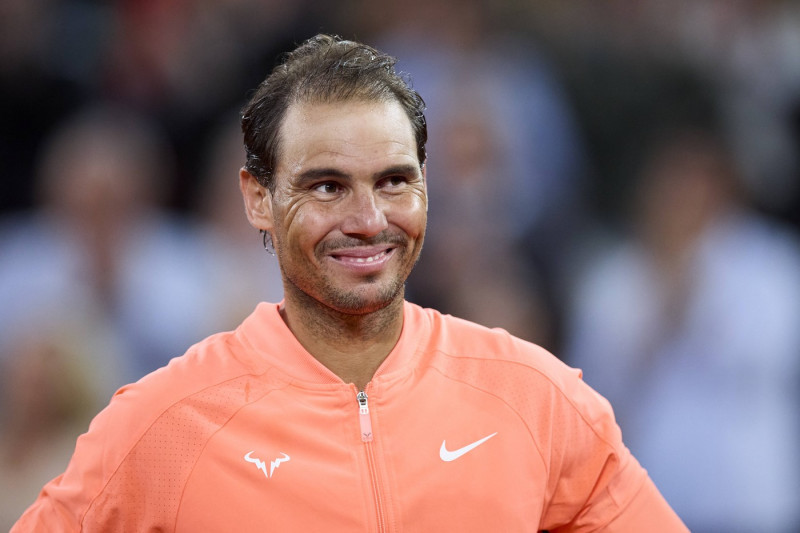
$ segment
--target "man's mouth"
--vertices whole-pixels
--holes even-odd
[[[345,262],[366,263],[371,263],[379,260],[383,258],[388,254],[390,250],[385,250],[377,254],[366,257],[357,257],[341,255],[341,256],[334,255],[334,257],[340,260]]]
[[[343,250],[339,250],[334,253],[330,254],[332,258],[340,262],[355,265],[366,265],[384,262],[394,251],[393,247],[388,248],[368,247],[363,248],[354,248]]]

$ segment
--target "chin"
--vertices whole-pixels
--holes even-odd
[[[364,315],[379,311],[389,306],[397,298],[385,299],[364,298],[356,296],[346,298],[333,301],[329,301],[328,306],[344,314],[359,315]]]
[[[398,286],[385,287],[378,290],[355,291],[351,292],[338,292],[335,294],[327,294],[328,298],[321,299],[322,302],[327,302],[326,305],[342,313],[356,315],[363,315],[378,311],[387,307],[394,302],[403,297],[403,283]]]
[[[404,297],[404,279],[398,277],[387,280],[374,279],[348,286],[340,283],[335,283],[330,279],[294,278],[284,275],[284,284],[286,297],[299,303],[304,302],[308,305],[317,305],[343,314],[357,316],[376,312],[386,308]]]

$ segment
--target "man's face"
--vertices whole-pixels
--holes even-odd
[[[427,194],[410,121],[397,102],[353,102],[328,104],[295,104],[289,108],[281,128],[279,159],[275,174],[275,189],[270,198],[271,231],[284,279],[287,301],[303,292],[331,309],[350,314],[362,314],[381,309],[403,294],[403,286],[421,251],[426,224]]]

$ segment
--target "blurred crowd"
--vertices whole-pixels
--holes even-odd
[[[361,40],[394,55],[428,104],[429,229],[421,261],[408,283],[408,299],[536,341],[584,372],[584,379],[612,402],[627,443],[693,532],[800,531],[800,55],[800,4],[790,0],[542,0],[414,0],[385,4],[363,0],[3,0],[0,11],[0,529],[10,526],[43,483],[63,470],[76,438],[117,388],[161,366],[209,333],[232,328],[260,302],[282,299],[280,269],[244,216],[236,179],[244,160],[237,111],[282,53],[319,30]]]

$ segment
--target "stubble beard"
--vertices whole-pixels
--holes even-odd
[[[324,303],[333,309],[345,314],[356,315],[363,315],[378,311],[386,307],[398,298],[403,297],[405,280],[398,277],[377,287],[368,287],[364,290],[343,291],[327,283],[322,289],[321,294]],[[377,285],[380,281],[367,279],[366,283]]]
[[[379,276],[366,276],[357,287],[350,289],[343,288],[337,283],[335,278],[324,276],[316,279],[302,274],[295,276],[291,275],[281,266],[286,296],[301,302],[319,305],[341,314],[354,316],[365,315],[379,311],[387,307],[398,299],[404,297],[405,281],[413,268],[413,264],[407,271],[399,272],[391,279],[381,280]],[[397,247],[394,253],[405,255],[412,252],[403,247]],[[406,257],[400,257],[401,263],[406,261]]]
[[[287,272],[284,267],[282,243],[279,241],[274,243],[276,253],[284,284],[285,297],[307,305],[320,306],[334,312],[351,316],[362,316],[384,309],[404,296],[405,283],[419,259],[424,241],[424,232],[416,238],[417,246],[412,246],[407,236],[385,234],[371,240],[375,243],[395,244],[394,253],[399,257],[393,257],[402,265],[407,265],[390,279],[381,279],[380,275],[366,276],[355,288],[349,289],[342,288],[336,277],[324,274],[318,276],[302,271]],[[351,245],[351,241],[329,242],[321,245],[316,251],[317,259],[322,260],[326,253],[339,247]],[[410,254],[416,254],[409,266],[408,262]]]

